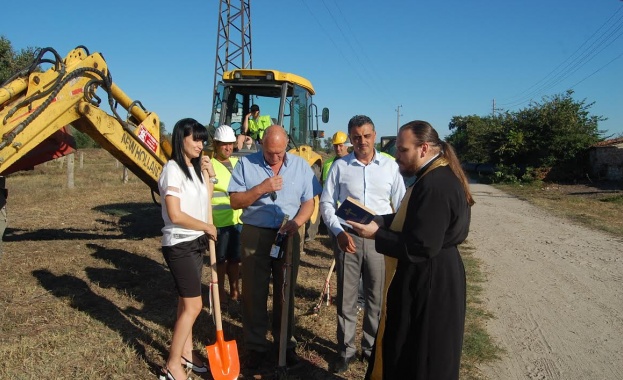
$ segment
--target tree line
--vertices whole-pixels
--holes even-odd
[[[503,182],[531,181],[537,179],[560,181],[575,180],[586,177],[589,171],[588,162],[588,150],[594,144],[604,139],[605,131],[597,129],[599,122],[607,119],[602,116],[591,115],[590,108],[595,104],[573,99],[573,90],[567,90],[565,93],[543,98],[541,102],[533,102],[527,107],[514,112],[506,111],[492,116],[454,116],[449,124],[451,134],[445,138],[452,145],[463,163],[488,163],[494,167],[492,180]]]

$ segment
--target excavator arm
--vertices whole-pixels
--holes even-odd
[[[171,146],[167,139],[160,134],[160,123],[157,115],[144,109],[140,102],[131,100],[112,80],[106,61],[100,53],[90,54],[85,47],[77,47],[63,59],[51,48],[42,49],[31,66],[13,77],[0,87],[0,176],[73,152],[72,139],[65,128],[70,125],[88,135],[116,158],[154,191],[158,192],[157,181],[163,166],[171,156]],[[100,107],[102,100],[97,94],[104,94],[111,113],[106,112]],[[127,114],[125,120],[121,118],[117,110],[120,105]],[[49,69],[42,71],[41,65],[52,64]],[[49,53],[54,55],[53,60],[43,58]]]

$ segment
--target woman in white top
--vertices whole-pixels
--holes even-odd
[[[216,240],[217,232],[214,224],[208,224],[208,208],[210,203],[206,186],[206,179],[202,171],[207,172],[210,177],[214,177],[214,170],[207,156],[201,156],[204,144],[208,137],[207,129],[194,119],[186,118],[177,122],[172,132],[172,158],[165,165],[159,179],[159,192],[162,200],[162,217],[164,221],[162,244],[163,255],[173,277],[178,293],[177,320],[174,327],[170,351],[163,374],[168,380],[187,379],[183,366],[190,368],[196,372],[207,372],[207,367],[199,358],[193,355],[192,327],[202,308],[201,281],[203,262],[203,255],[208,245],[208,239]]]

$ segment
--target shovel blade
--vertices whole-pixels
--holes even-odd
[[[210,369],[212,375],[215,380],[236,380],[240,373],[240,365],[236,341],[224,341],[223,335],[222,331],[217,331],[216,344],[206,346]]]

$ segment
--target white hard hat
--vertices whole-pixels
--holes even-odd
[[[222,125],[215,129],[215,131],[214,140],[217,141],[227,143],[231,143],[236,142],[236,139],[235,134],[233,130],[230,126],[226,125]]]

